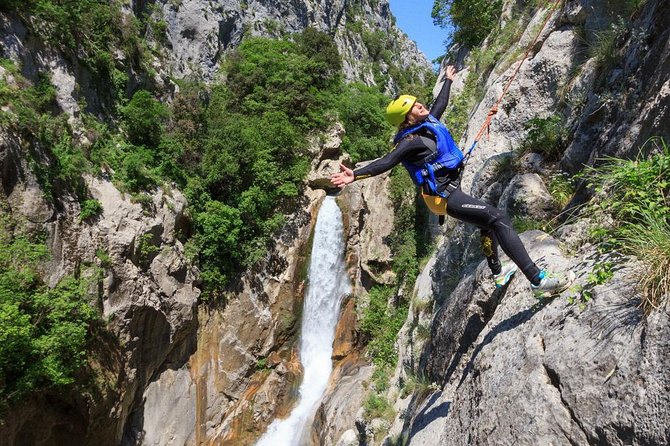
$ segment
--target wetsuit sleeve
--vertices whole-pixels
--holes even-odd
[[[403,158],[411,151],[415,149],[410,144],[399,144],[395,149],[383,157],[378,159],[363,167],[354,170],[354,179],[357,180],[366,178],[380,174],[389,170],[401,162]]]
[[[449,102],[450,90],[452,82],[450,79],[446,79],[436,99],[430,109],[430,114],[436,118],[440,119],[446,108]]]

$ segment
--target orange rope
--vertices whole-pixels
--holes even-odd
[[[556,0],[549,12],[540,30],[532,42],[527,49],[523,57],[507,83],[496,103],[491,108],[481,128],[475,137],[474,141],[475,143],[480,139],[484,132],[489,130],[490,124],[493,117],[497,112],[498,107],[501,103],[504,96],[510,88],[511,84],[517,75],[523,63],[528,56],[530,52],[537,42],[557,7],[561,2],[563,0]]]

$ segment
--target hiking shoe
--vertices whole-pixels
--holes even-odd
[[[569,287],[575,279],[575,274],[571,270],[564,274],[551,274],[543,270],[540,273],[541,282],[538,286],[531,284],[531,288],[535,297],[539,299],[542,298],[546,298],[558,295]]]
[[[501,288],[508,284],[518,269],[516,265],[512,262],[504,264],[503,265],[500,273],[493,276],[494,278],[496,288]]]

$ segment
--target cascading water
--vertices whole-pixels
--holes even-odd
[[[351,284],[344,265],[343,225],[341,212],[333,197],[326,197],[318,213],[309,268],[309,284],[305,301],[299,347],[299,355],[304,371],[304,377],[300,387],[297,405],[286,419],[273,421],[256,446],[295,446],[300,444],[305,428],[313,416],[318,402],[326,389],[332,369],[332,346],[342,298],[350,292]]]

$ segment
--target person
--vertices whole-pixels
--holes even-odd
[[[456,71],[452,65],[446,68],[446,79],[432,106],[428,109],[412,95],[401,95],[389,103],[386,112],[386,119],[398,129],[394,139],[395,148],[384,156],[360,168],[353,170],[340,163],[340,172],[331,175],[330,180],[336,186],[342,188],[355,181],[381,174],[402,162],[416,185],[420,187],[422,196],[431,211],[438,215],[448,215],[459,220],[479,226],[481,233],[482,248],[497,288],[506,286],[519,268],[529,281],[535,296],[539,298],[554,296],[565,290],[574,279],[574,274],[551,274],[541,269],[532,261],[506,213],[491,205],[468,195],[461,190],[460,179],[464,157],[445,125],[440,120],[448,104],[451,87]],[[501,264],[498,254],[499,245],[512,261]]]

